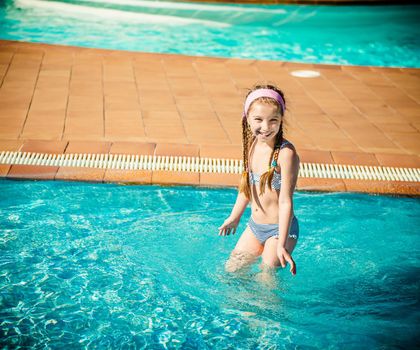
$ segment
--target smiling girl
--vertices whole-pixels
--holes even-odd
[[[286,106],[284,95],[277,87],[270,85],[258,85],[247,94],[242,121],[244,170],[236,202],[230,215],[219,228],[219,235],[223,236],[235,233],[240,219],[248,204],[251,203],[251,215],[247,227],[239,239],[225,266],[227,271],[234,272],[253,263],[260,255],[262,258],[261,271],[273,271],[279,266],[285,267],[288,262],[292,274],[296,275],[296,265],[291,255],[296,244],[299,234],[299,226],[293,210],[293,194],[297,181],[299,166],[299,158],[293,145],[283,138],[283,122]]]

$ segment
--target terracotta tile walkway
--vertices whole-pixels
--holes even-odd
[[[371,165],[420,168],[420,69],[407,69],[301,64],[297,63],[139,53],[0,41],[0,150],[16,150],[76,153],[107,153],[185,155],[241,158],[241,138],[240,121],[243,99],[248,89],[256,82],[272,82],[283,88],[287,98],[286,135],[297,147],[302,161],[307,162]],[[127,173],[89,169],[47,169],[0,165],[1,176],[140,182],[211,184],[235,184],[237,177],[229,175],[203,174],[179,174],[160,172]],[[334,190],[355,190],[394,193],[419,193],[419,183],[380,183],[323,179],[301,179],[298,188]],[[322,75],[317,78],[298,78],[291,75],[292,70],[317,70]]]

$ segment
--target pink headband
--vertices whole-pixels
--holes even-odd
[[[252,102],[258,98],[263,97],[268,97],[273,99],[277,101],[280,105],[282,109],[282,113],[284,113],[285,109],[285,104],[283,99],[280,94],[275,91],[271,89],[266,88],[262,88],[254,91],[247,96],[244,107],[244,111],[243,118],[246,118],[247,113],[250,106]]]

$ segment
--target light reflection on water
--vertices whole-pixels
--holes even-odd
[[[369,348],[408,346],[414,341],[419,318],[417,309],[419,290],[418,275],[420,271],[418,234],[420,203],[418,199],[349,194],[295,193],[295,205],[301,226],[300,240],[293,255],[298,267],[298,276],[292,277],[287,269],[278,272],[271,286],[258,282],[258,265],[237,276],[225,274],[223,265],[239,236],[219,237],[216,229],[230,211],[235,199],[235,190],[219,190],[187,187],[129,186],[56,182],[26,182],[0,181],[0,204],[0,344],[34,346],[47,343],[55,347],[84,346],[121,348],[125,346],[156,348],[228,348],[234,344],[236,348],[274,347]],[[244,217],[239,233],[247,223]]]
[[[420,6],[361,6],[241,5],[202,4],[165,1],[62,0],[58,1],[28,0],[0,1],[0,35],[2,39],[110,49],[203,56],[230,57],[249,59],[377,66],[410,67],[419,67],[420,33],[417,23],[420,15]]]

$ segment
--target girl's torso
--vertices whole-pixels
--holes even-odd
[[[252,216],[256,223],[278,223],[278,202],[281,185],[281,171],[279,166],[276,167],[271,184],[272,186],[272,190],[269,189],[267,184],[264,194],[260,194],[260,178],[262,174],[268,170],[268,164],[272,162],[270,158],[271,153],[259,146],[255,143],[251,148],[249,157],[250,170],[250,174],[249,174],[252,197],[251,204]],[[294,150],[293,146],[288,140],[283,140],[281,147],[281,149],[287,146],[290,147]]]

